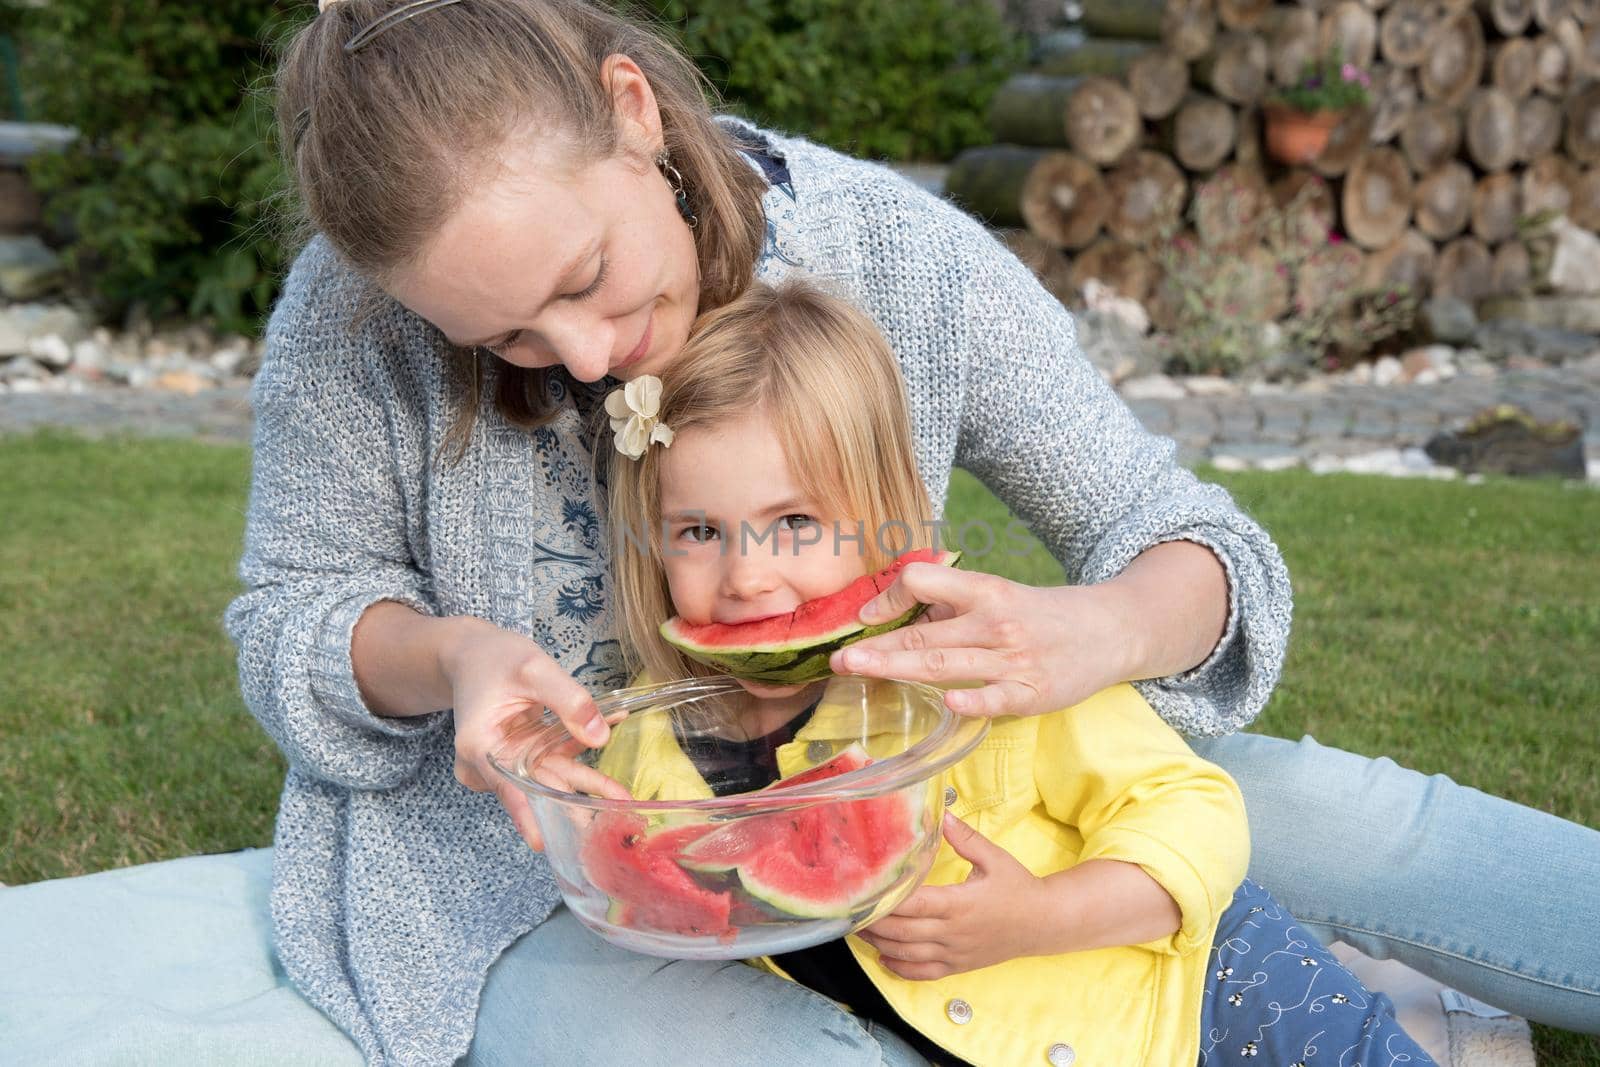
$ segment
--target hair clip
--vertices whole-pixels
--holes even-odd
[[[461,3],[463,0],[412,0],[385,13],[350,38],[343,47],[345,54],[355,54],[382,33],[404,21],[431,10]],[[330,0],[335,4],[341,0]]]
[[[661,380],[655,376],[643,375],[612,391],[606,398],[605,409],[610,419],[610,426],[615,435],[614,443],[618,452],[634,460],[639,459],[652,444],[659,443],[669,448],[676,434],[658,419],[662,386]]]

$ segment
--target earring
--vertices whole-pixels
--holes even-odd
[[[664,146],[657,156],[655,162],[658,168],[666,179],[675,198],[678,211],[690,229],[697,228],[698,217],[690,208],[681,173],[671,164],[669,154]]]

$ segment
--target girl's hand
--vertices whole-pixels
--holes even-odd
[[[954,851],[974,865],[967,879],[960,884],[920,887],[891,914],[861,931],[859,936],[879,951],[881,965],[897,975],[910,980],[933,980],[1039,952],[1035,927],[1020,917],[1039,915],[1047,905],[1045,885],[1010,854],[947,812],[941,829]]]
[[[440,653],[440,667],[451,689],[455,723],[455,776],[467,788],[477,792],[494,791],[523,838],[536,850],[543,850],[542,837],[525,794],[489,765],[487,755],[507,740],[537,723],[547,706],[579,741],[595,747],[604,743],[610,733],[591,695],[533,641],[484,621],[472,619],[472,625]]]
[[[911,563],[902,570],[892,584],[861,610],[861,621],[871,624],[895,617],[921,602],[930,607],[915,624],[853,644],[833,654],[829,666],[837,673],[909,680],[944,685],[974,681],[990,683],[980,688],[948,690],[944,699],[953,712],[978,716],[1035,715],[1069,707],[1114,684],[1127,680],[1136,657],[1131,628],[1119,617],[1116,602],[1106,586],[1033,587],[995,576],[926,563]]]

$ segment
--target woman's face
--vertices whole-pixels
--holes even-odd
[[[398,301],[439,328],[451,342],[464,346],[481,345],[514,365],[529,368],[563,365],[578,381],[592,382],[609,374],[624,380],[657,371],[681,350],[697,310],[699,281],[693,233],[679,214],[668,182],[650,161],[621,154],[597,161],[578,161],[563,147],[544,145],[531,133],[506,143],[498,169],[489,169],[414,262],[386,286]]]
[[[834,535],[836,521],[847,532],[856,529],[853,521],[826,513],[819,502],[807,498],[794,479],[780,442],[759,411],[736,423],[714,429],[695,429],[678,434],[660,461],[661,516],[666,575],[675,611],[689,623],[741,623],[790,612],[807,600],[834,593],[866,573],[863,545]],[[759,697],[781,697],[798,691],[801,687],[777,687],[745,682],[745,687]]]

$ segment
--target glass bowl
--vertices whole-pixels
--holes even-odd
[[[891,912],[923,879],[941,841],[940,773],[970,753],[987,733],[987,720],[957,717],[944,706],[941,690],[923,684],[848,676],[825,679],[780,700],[756,699],[732,678],[690,679],[613,691],[597,701],[612,730],[605,746],[589,749],[550,716],[512,736],[490,757],[495,768],[527,794],[544,839],[545,851],[567,904],[581,921],[617,947],[669,958],[736,959],[796,950],[843,936]]]

